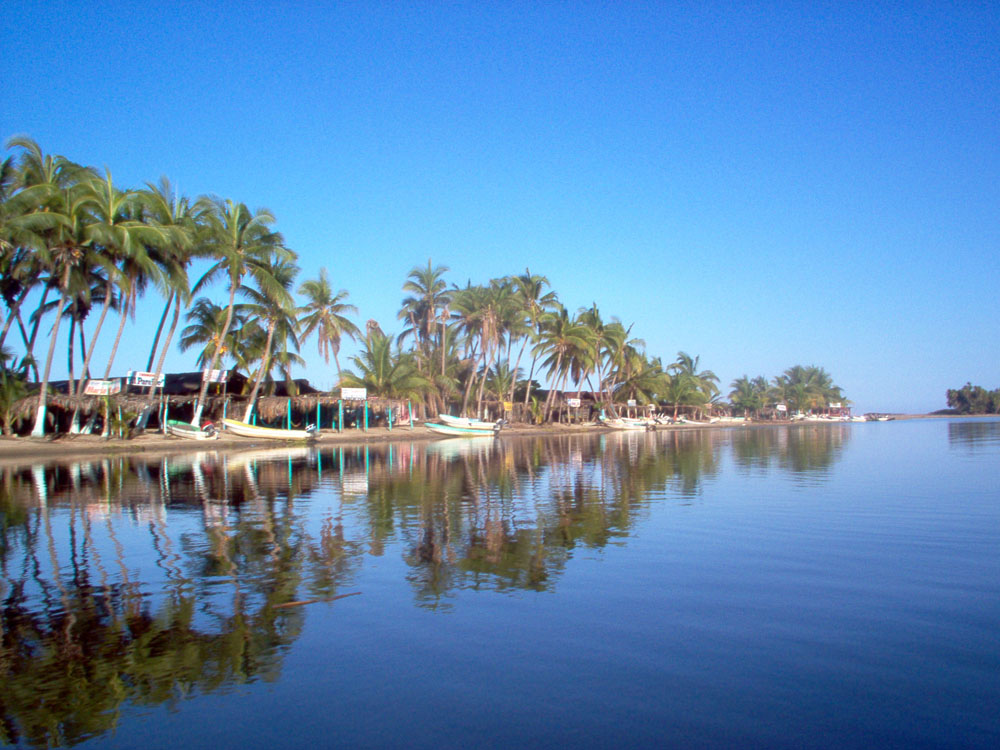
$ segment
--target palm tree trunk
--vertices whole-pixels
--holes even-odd
[[[62,315],[69,297],[68,293],[62,292],[57,310],[47,356],[39,392],[35,423],[31,433],[31,437],[43,437],[45,433],[45,422],[47,403],[47,388],[57,337]],[[64,290],[68,287],[69,277],[71,268],[70,264],[66,264],[61,285]]]
[[[276,327],[277,321],[271,321],[269,326],[264,355],[247,404],[243,419],[244,422],[249,422],[260,387],[261,383],[268,368],[274,331]]]
[[[83,372],[76,391],[76,397],[82,396],[85,389],[86,383],[89,379],[90,363],[91,358],[96,348],[96,343],[110,305],[111,297],[111,289],[107,287],[105,295],[105,300],[95,329],[91,337],[90,346],[84,350],[84,357]],[[73,424],[75,424],[78,416],[79,406],[77,405],[74,410]]]
[[[26,357],[34,362],[33,349],[37,336],[41,321],[41,310],[43,310],[46,303],[50,287],[46,285],[40,302],[38,308],[38,315],[33,323],[31,335],[26,347]],[[35,364],[36,382],[39,382],[37,366]]]
[[[19,317],[20,306],[30,290],[30,286],[25,286],[21,293],[15,301],[10,309],[8,317],[0,334],[0,349],[2,347],[12,323],[14,319]]]
[[[179,321],[179,316],[181,304],[180,298],[175,296],[174,312],[170,329],[158,360],[156,369],[153,380],[153,385],[150,389],[148,402],[142,414],[137,422],[137,429],[141,430],[145,429],[154,401],[160,375],[162,371],[166,355]]]
[[[537,355],[533,355],[532,362],[528,377],[524,402],[525,407],[528,405],[530,397],[531,386],[533,378],[533,374],[537,361]]]
[[[227,310],[227,318],[223,329],[221,333],[219,345],[216,347],[208,369],[210,371],[215,369],[221,356],[223,345],[226,339],[232,321],[237,285],[231,282],[229,304]],[[200,421],[209,384],[207,378],[203,377],[203,380],[196,403],[191,424],[197,427]]]
[[[177,292],[171,291],[169,295],[158,325],[147,363],[147,372],[151,369],[161,333],[167,316]],[[155,389],[155,383],[153,388]]]
[[[121,318],[117,334],[104,375],[104,379],[109,378],[111,370],[127,319],[132,304],[131,300],[126,299],[122,305]]]

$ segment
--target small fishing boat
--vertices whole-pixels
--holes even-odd
[[[491,422],[487,422],[482,420],[462,417],[456,417],[444,414],[438,414],[439,423],[444,425],[458,428],[478,430],[491,431],[495,429],[497,423]]]
[[[490,437],[498,434],[502,426],[502,422],[493,423],[488,430],[477,427],[466,427],[427,422],[425,426],[434,433],[454,437],[460,436],[471,437]]]
[[[311,425],[305,429],[288,429],[259,426],[225,417],[222,421],[225,431],[241,437],[275,440],[312,440],[318,437],[318,431],[315,426]]]
[[[655,429],[655,423],[650,420],[624,417],[618,418],[602,418],[602,423],[609,428],[623,430],[648,430]]]
[[[211,423],[198,427],[188,423],[175,420],[168,420],[165,425],[167,434],[184,439],[199,440],[203,440],[218,439],[219,435]]]

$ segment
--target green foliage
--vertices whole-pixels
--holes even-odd
[[[1000,413],[1000,389],[989,391],[980,386],[973,386],[967,382],[960,390],[949,389],[946,393],[948,407],[954,409],[961,414],[995,414]]]

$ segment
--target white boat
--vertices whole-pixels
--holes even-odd
[[[438,414],[439,423],[444,425],[458,428],[478,430],[491,431],[495,429],[497,423],[491,422],[487,422],[482,420],[462,417],[456,417],[444,414]]]
[[[218,439],[219,436],[213,425],[209,424],[204,427],[197,427],[189,423],[173,420],[168,420],[165,425],[167,434],[184,439],[199,440],[207,440]]]
[[[314,426],[310,426],[303,430],[295,429],[287,429],[259,426],[236,420],[226,418],[221,421],[226,431],[235,435],[242,437],[276,440],[312,440],[318,436],[318,431]]]
[[[454,437],[458,436],[473,437],[491,437],[499,433],[501,426],[500,422],[490,426],[490,430],[485,430],[478,427],[465,427],[427,422],[425,427],[435,433]]]
[[[654,428],[654,423],[643,419],[635,419],[634,418],[604,418],[602,421],[604,425],[613,429],[630,430],[645,430]]]

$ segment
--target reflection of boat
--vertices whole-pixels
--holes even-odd
[[[497,423],[483,421],[478,419],[474,419],[461,417],[454,417],[450,415],[443,414],[439,414],[438,417],[441,424],[452,427],[475,430],[490,431],[497,429]]]
[[[226,430],[238,436],[245,437],[278,440],[313,440],[319,435],[315,427],[311,426],[303,430],[275,428],[258,426],[232,419],[224,418],[222,422]]]
[[[309,446],[299,446],[254,450],[245,450],[225,454],[228,466],[231,470],[235,466],[241,466],[251,463],[263,463],[277,461],[298,461],[311,458],[314,448]]]
[[[218,439],[218,434],[214,427],[210,424],[203,428],[197,427],[189,423],[173,420],[166,421],[166,430],[168,434],[179,438],[197,440]]]
[[[499,433],[500,428],[500,424],[491,425],[489,430],[485,430],[477,427],[462,427],[428,422],[424,424],[428,429],[435,433],[449,436],[484,437],[490,437]]]
[[[468,456],[474,453],[483,451],[488,444],[483,441],[472,439],[478,436],[468,436],[452,437],[429,444],[426,449],[427,453],[437,455],[449,460],[462,456]]]

